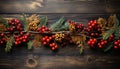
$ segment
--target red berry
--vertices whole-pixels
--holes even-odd
[[[91,39],[88,41],[92,42],[94,40]]]
[[[44,29],[47,31],[50,29],[46,28]]]
[[[94,33],[91,33],[91,36],[94,36]]]
[[[45,45],[48,43],[44,42],[42,43]]]
[[[50,35],[49,39],[51,40],[52,38]]]
[[[21,41],[18,41],[18,44],[21,44]]]
[[[100,30],[102,29],[98,28],[98,32],[102,31]]]
[[[102,48],[102,45],[99,45],[98,48]]]
[[[47,42],[50,42],[50,39],[46,39]]]
[[[100,34],[96,33],[94,34],[97,36]]]
[[[93,41],[96,42],[97,42],[97,39],[94,38]]]
[[[4,35],[4,33],[1,33],[2,38]]]
[[[109,36],[112,38],[115,36],[112,34]]]
[[[26,36],[30,36],[29,32],[28,34],[27,32]]]
[[[118,43],[120,43],[120,39],[119,38]]]
[[[93,45],[96,43],[93,41],[90,43]]]
[[[24,39],[21,41],[26,42],[26,40]]]
[[[107,44],[107,41],[104,41],[105,44]]]
[[[24,38],[21,38],[23,37],[19,38],[21,40]]]
[[[101,44],[102,45],[106,44],[102,41]]]
[[[42,40],[43,41],[47,40],[43,37]]]
[[[89,41],[86,43],[89,45],[92,43]]]
[[[117,40],[115,43],[114,41],[114,45],[118,45],[118,44]]]
[[[37,31],[40,31],[41,29],[42,28],[38,28]]]
[[[25,35],[24,38],[27,39],[29,37]]]
[[[20,23],[16,26],[20,26],[18,27],[22,26]]]
[[[1,39],[0,43],[3,44],[4,43]]]
[[[114,49],[118,49],[118,47],[116,46],[114,46]]]
[[[42,29],[42,32],[45,32],[45,29]]]
[[[117,45],[120,47],[120,44]]]
[[[93,26],[91,27],[95,26],[94,22],[91,26]]]
[[[20,35],[23,35],[23,32],[20,32]]]
[[[89,26],[89,29],[93,28],[91,27],[93,26]]]
[[[17,38],[16,41],[19,41],[19,38]]]
[[[42,28],[43,29],[46,27],[43,25]]]
[[[15,45],[18,45],[18,43],[19,42],[15,41]]]
[[[54,46],[56,50],[58,47],[57,45]]]
[[[51,44],[48,46],[52,47],[54,45]]]
[[[55,47],[52,47],[53,52],[55,49]]]
[[[51,44],[54,46],[57,44],[53,43]]]

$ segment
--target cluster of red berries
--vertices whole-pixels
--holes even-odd
[[[115,41],[114,44],[114,49],[116,49],[120,48],[120,39],[119,39]]]
[[[50,47],[52,51],[53,51],[57,49],[58,49],[58,45],[53,42],[54,43],[49,44]]]
[[[107,40],[100,40],[100,41],[97,46],[99,47],[97,48],[104,48],[104,45],[105,47],[108,42]]]
[[[48,28],[43,25],[42,27],[37,28],[37,30],[39,33],[43,33],[47,31],[50,31],[49,28]]]
[[[43,45],[49,45],[51,41],[54,37],[52,36],[46,36],[42,37],[41,41]]]
[[[84,24],[77,24],[76,27],[77,32],[81,32],[84,28]]]
[[[95,48],[95,46],[97,43],[97,39],[95,38],[91,39],[93,38],[89,39],[87,43],[90,47]]]
[[[15,19],[10,20],[8,21],[9,27],[9,28],[6,29],[11,32],[18,31],[22,31],[23,30],[22,25],[19,20]]]
[[[0,44],[4,44],[4,43],[6,39],[4,36],[6,35],[3,33],[1,33],[0,36]]]
[[[70,20],[68,21],[70,24],[70,30],[72,31],[81,32],[84,28],[84,24],[80,24],[76,22],[74,22]]]
[[[53,40],[54,38],[54,36],[45,36],[43,37],[42,37],[41,41],[43,45],[48,46],[50,47],[53,52],[55,50],[58,49],[57,43],[56,45]]]
[[[99,41],[96,40],[98,39],[94,39],[96,38],[91,39],[87,42],[90,47],[95,48],[95,46],[98,46],[98,48],[104,48],[108,42],[110,42],[114,40],[114,35],[112,33],[109,38],[106,40],[101,39],[99,43]]]
[[[29,39],[30,34],[29,33],[23,34],[22,31],[20,35],[15,35],[15,45],[17,45],[27,42]]]
[[[88,35],[92,37],[98,37],[101,32],[101,26],[100,28],[99,23],[98,25],[96,20],[91,21],[93,20],[91,20],[88,24],[88,26],[87,30],[89,34]]]

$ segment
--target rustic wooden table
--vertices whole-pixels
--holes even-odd
[[[120,67],[120,51],[118,52],[112,51],[105,53],[97,50],[93,50],[88,47],[90,46],[85,45],[84,48],[84,52],[81,56],[79,53],[79,49],[74,45],[70,45],[72,46],[67,46],[63,48],[60,48],[58,52],[52,52],[51,50],[47,49],[44,47],[43,46],[40,48],[33,47],[33,49],[28,51],[26,47],[18,47],[13,48],[12,52],[10,53],[5,53],[4,48],[5,47],[0,46],[0,69],[119,69]],[[111,14],[69,14],[65,13],[67,14],[39,14],[37,15],[44,16],[48,16],[48,24],[54,23],[57,19],[63,16],[67,17],[65,18],[67,19],[76,20],[74,21],[80,22],[86,24],[87,24],[90,19],[95,19],[99,17],[103,17],[106,18]],[[22,14],[1,14],[1,16],[6,17],[10,17],[8,18],[14,17],[18,17]],[[120,18],[119,13],[117,16]],[[27,14],[30,15],[32,14]]]
[[[4,49],[5,48],[0,46],[0,69],[120,69],[120,52],[111,51],[106,53],[96,50],[91,50],[86,44],[84,47],[84,52],[81,56],[79,53],[79,49],[77,48],[78,47],[73,45],[71,46],[67,46],[64,48],[60,48],[58,52],[54,53],[50,50],[43,47],[43,46],[40,48],[33,47],[33,49],[32,50],[28,50],[24,47],[13,48],[12,52],[10,53],[5,53]],[[61,17],[65,15],[66,19],[70,19],[84,24],[87,25],[88,21],[92,19],[97,19],[98,17],[102,17],[107,18],[110,14],[107,13],[118,13],[117,16],[120,20],[120,8],[119,10],[120,5],[120,1],[118,0],[16,0],[12,1],[4,0],[0,0],[0,8],[1,8],[0,12],[0,16],[10,18],[16,18],[20,16],[22,12],[23,13],[30,13],[27,15],[30,15],[36,13],[41,16],[48,16],[48,25],[52,24],[53,23]]]

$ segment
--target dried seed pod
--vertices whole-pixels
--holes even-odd
[[[112,14],[108,19],[108,26],[109,28],[113,27],[114,23],[114,16]]]
[[[105,29],[106,27],[106,23],[107,23],[106,19],[102,18],[99,18],[97,21],[97,22],[102,29]]]

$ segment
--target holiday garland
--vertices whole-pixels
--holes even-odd
[[[111,15],[107,20],[104,18],[98,18],[97,20],[93,20],[89,21],[88,26],[84,26],[84,24],[81,24],[77,22],[71,21],[73,20],[68,20],[66,21],[65,17],[62,17],[57,21],[51,25],[50,24],[50,28],[48,28],[47,23],[48,19],[47,16],[41,17],[35,14],[28,17],[27,18],[25,14],[23,14],[22,17],[17,18],[13,19],[8,19],[0,18],[0,32],[1,30],[0,37],[0,45],[6,45],[5,51],[8,52],[10,52],[13,46],[22,46],[23,44],[27,44],[28,49],[32,49],[33,46],[35,46],[39,47],[44,46],[51,49],[53,51],[57,51],[59,48],[60,47],[66,46],[70,44],[73,44],[78,45],[79,49],[80,47],[80,54],[84,53],[83,52],[83,47],[86,43],[86,40],[89,46],[94,49],[99,49],[104,51],[105,52],[109,51],[110,49],[114,49],[119,50],[120,48],[120,30],[119,21],[116,16],[117,15]],[[31,38],[31,36],[33,37],[35,38]]]

